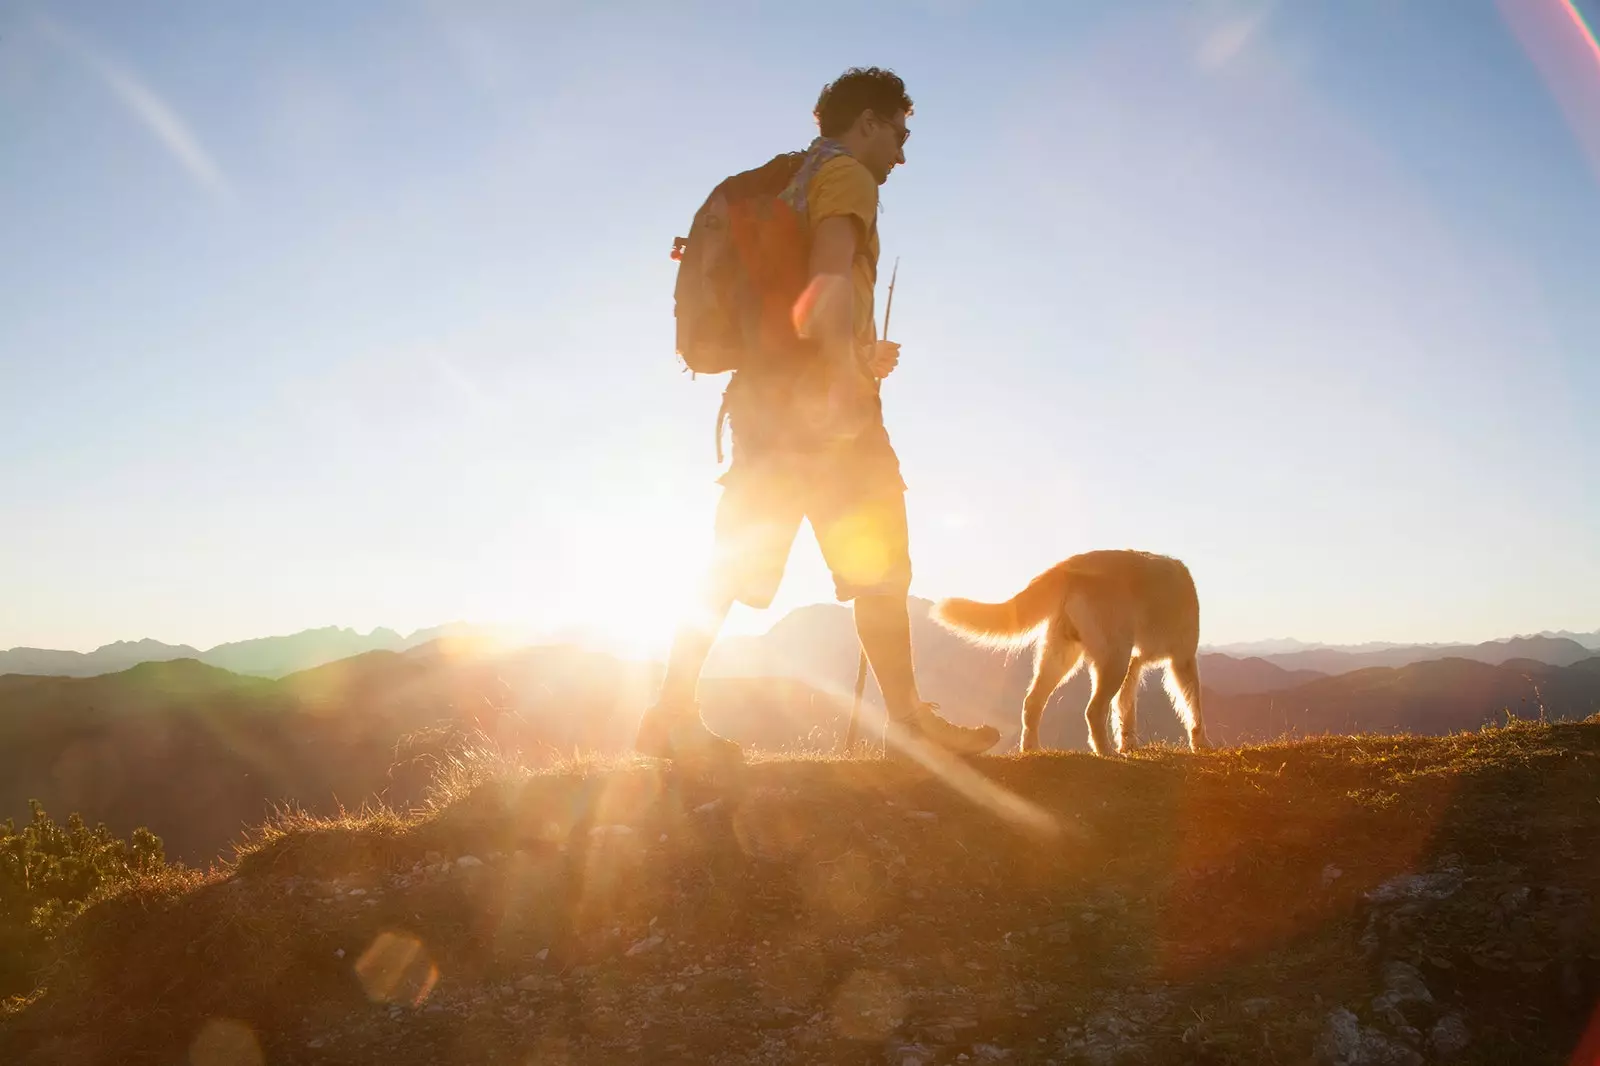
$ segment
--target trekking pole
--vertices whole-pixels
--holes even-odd
[[[848,725],[845,743],[846,753],[853,751],[859,738],[859,717],[864,694],[869,664],[864,646],[859,652],[858,667],[851,714]],[[887,341],[895,287],[897,279],[899,257],[896,257],[887,293],[883,334],[883,339]]]

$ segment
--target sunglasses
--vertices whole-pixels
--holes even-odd
[[[874,112],[874,118],[893,131],[897,138],[898,146],[903,147],[910,137],[911,131],[907,128],[903,126],[897,126],[885,119],[878,117]]]

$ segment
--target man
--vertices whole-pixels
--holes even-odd
[[[875,338],[874,294],[879,252],[877,217],[878,188],[904,159],[912,103],[899,76],[879,68],[851,69],[822,91],[814,112],[820,133],[783,196],[810,228],[810,283],[795,309],[799,333],[816,342],[816,359],[759,362],[735,373],[724,400],[733,431],[733,452],[716,518],[716,551],[702,616],[683,626],[676,638],[658,703],[644,716],[635,747],[645,754],[682,759],[738,759],[739,747],[706,728],[695,701],[698,678],[718,631],[735,601],[765,609],[777,591],[800,519],[809,518],[842,602],[853,600],[857,631],[885,699],[891,749],[905,750],[925,743],[961,755],[984,752],[999,740],[998,729],[960,727],[940,717],[918,694],[914,674],[907,598],[911,577],[904,492],[899,463],[883,423],[878,383],[897,366],[899,345]]]

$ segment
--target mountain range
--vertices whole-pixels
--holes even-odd
[[[174,645],[148,638],[115,642],[87,652],[19,647],[0,651],[0,676],[8,673],[81,677],[119,672],[140,663],[192,659],[240,674],[278,678],[369,651],[404,651],[445,637],[503,639],[503,633],[459,621],[403,634],[382,626],[366,634],[350,628],[333,626],[221,644],[203,651],[188,645]],[[1336,674],[1374,666],[1401,666],[1435,659],[1462,658],[1493,664],[1523,658],[1565,667],[1600,652],[1600,629],[1590,633],[1549,632],[1475,644],[1404,644],[1373,642],[1356,645],[1329,645],[1282,639],[1208,646],[1202,650],[1236,659],[1254,659],[1291,671]],[[820,604],[800,609],[780,620],[767,636],[780,635],[820,612],[839,611],[838,605]],[[852,657],[856,654],[848,625],[830,626],[830,648]],[[760,644],[765,637],[734,637],[722,641],[729,646]],[[925,610],[927,601],[915,601],[917,612]]]
[[[135,641],[118,641],[87,652],[21,647],[0,651],[0,675],[11,673],[56,676],[85,677],[119,672],[141,663],[191,659],[240,674],[277,678],[369,651],[400,651],[446,637],[486,635],[487,629],[462,623],[453,623],[404,634],[379,626],[366,635],[347,627],[326,626],[286,635],[264,637],[220,644],[203,651],[188,645],[174,645],[148,638]]]
[[[627,751],[638,719],[659,685],[660,667],[565,645],[503,650],[483,642],[437,639],[401,650],[375,649],[278,678],[243,675],[191,658],[140,663],[117,673],[86,677],[0,675],[0,817],[26,817],[28,798],[39,798],[51,811],[77,811],[122,833],[145,824],[166,839],[170,855],[194,860],[212,857],[278,803],[324,812],[376,797],[403,809],[422,801],[432,774],[476,739],[486,737],[537,766],[574,753]],[[1600,655],[1563,666],[1521,657],[1491,662],[1460,656],[1326,673],[1284,666],[1273,659],[1207,653],[1200,658],[1205,710],[1212,741],[1227,745],[1291,735],[1355,732],[1449,733],[1515,717],[1583,718],[1600,711]],[[728,638],[716,647],[699,695],[710,726],[757,750],[834,750],[848,717],[857,651],[850,612],[834,604],[793,611],[763,636]],[[955,721],[998,725],[1003,749],[1015,744],[1020,703],[1032,671],[1029,657],[970,645],[932,623],[925,600],[916,602],[913,618],[921,691]],[[1048,747],[1083,750],[1088,679],[1080,675],[1064,686],[1045,713],[1041,736]],[[1140,697],[1141,736],[1177,742],[1181,735],[1161,684],[1148,681]],[[1509,643],[1475,653],[1489,659],[1527,646]],[[1561,652],[1559,641],[1537,647]]]

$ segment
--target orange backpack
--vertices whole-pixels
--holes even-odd
[[[783,153],[757,168],[729,177],[715,187],[695,216],[687,237],[676,237],[671,257],[680,263],[675,287],[676,351],[685,368],[695,374],[716,374],[748,368],[760,360],[782,359],[797,352],[805,343],[797,336],[793,320],[794,306],[809,281],[810,236],[806,219],[784,194],[799,175],[808,152]]]

